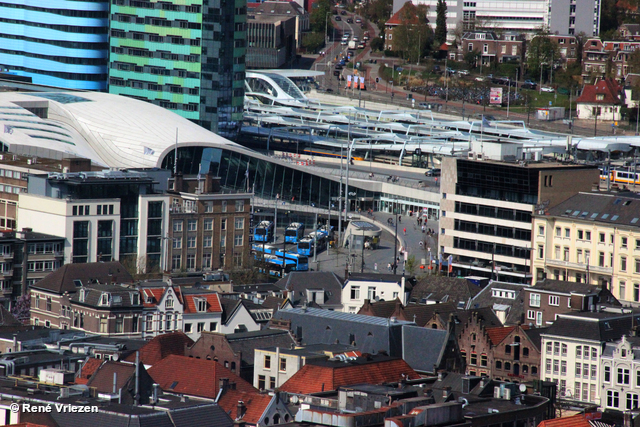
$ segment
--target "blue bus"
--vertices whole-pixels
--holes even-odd
[[[262,260],[262,253],[264,252],[265,256],[274,256],[280,259],[286,259],[288,265],[293,262],[293,266],[292,270],[297,271],[309,271],[308,261],[308,257],[297,253],[289,252],[284,252],[284,250],[270,245],[266,245],[254,244],[252,248],[255,254],[254,256],[256,260]]]
[[[260,272],[267,273],[272,276],[278,277],[282,277],[288,275],[291,271],[295,271],[295,262],[291,260],[287,259],[283,260],[282,258],[275,255],[268,254],[264,254],[264,263],[259,269]]]
[[[254,241],[261,242],[272,242],[274,235],[274,227],[273,222],[269,221],[262,221],[255,227],[254,232]]]
[[[316,232],[312,232],[299,242],[297,248],[297,253],[301,255],[312,256],[314,251],[314,242],[316,246],[316,252],[318,253],[326,249],[328,241],[328,237],[323,233],[319,230],[316,238]]]
[[[304,235],[304,224],[299,222],[292,222],[285,230],[285,242],[290,243],[297,243]]]

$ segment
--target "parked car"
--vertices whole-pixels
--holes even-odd
[[[335,21],[341,21],[341,17],[339,16],[335,16]]]
[[[441,169],[437,168],[431,168],[425,172],[425,176],[430,177],[437,177],[441,176]]]
[[[358,17],[358,18],[355,19],[355,22],[358,23],[362,23],[362,19]]]
[[[423,109],[427,109],[435,111],[441,111],[442,107],[442,104],[433,102],[421,102],[420,104],[419,102],[419,107]]]
[[[345,15],[348,13],[344,10],[341,10],[340,13],[341,15]]]
[[[341,70],[343,69],[343,65],[339,64],[338,63],[335,67],[336,70]]]
[[[359,43],[361,44],[358,44],[357,48],[360,49],[364,49],[366,47],[364,43]]]
[[[341,42],[341,46],[342,45],[346,46],[348,44],[346,40],[342,40]]]
[[[548,87],[542,86],[540,90],[543,92],[551,93],[555,92],[555,89],[551,87]]]
[[[480,82],[487,81],[487,78],[485,76],[479,75],[481,76],[477,76],[473,79],[476,81]]]
[[[533,82],[529,81],[525,81],[521,86],[522,89],[531,89],[535,90],[537,88],[537,84]]]
[[[447,67],[446,70],[448,75],[453,75],[457,72],[455,70],[449,67]]]
[[[461,75],[469,75],[469,70],[464,69],[462,70],[458,70],[457,73]]]

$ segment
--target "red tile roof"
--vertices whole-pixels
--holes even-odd
[[[184,356],[185,345],[191,346],[195,342],[181,331],[159,335],[155,337],[147,343],[139,350],[140,354],[140,362],[146,365],[153,365],[163,359],[170,355],[177,355]],[[124,360],[130,362],[135,362],[136,354],[132,353]]]
[[[249,424],[257,424],[260,420],[272,399],[272,396],[255,392],[251,393],[242,392],[237,390],[226,390],[218,402],[218,404],[234,420],[238,419],[237,409],[239,401],[243,401],[246,407],[245,414],[242,419]]]
[[[574,416],[552,419],[543,421],[538,424],[538,427],[591,427],[590,422],[586,419],[584,414],[579,414]]]
[[[366,383],[371,384],[377,384],[400,381],[403,377],[409,379],[420,379],[419,375],[402,359],[390,359],[367,362],[358,359],[355,364],[333,362],[314,364],[307,364],[282,385],[280,389],[287,392],[307,394],[335,390],[341,386]]]
[[[88,358],[85,362],[83,366],[81,367],[79,376],[75,380],[75,384],[87,384],[90,378],[98,369],[104,361],[104,360],[93,358]]]
[[[219,380],[225,378],[229,379],[230,383],[235,383],[237,390],[247,392],[258,392],[255,388],[249,383],[215,361],[173,355],[169,355],[149,368],[148,373],[162,390],[208,398],[216,398],[219,390]]]
[[[397,12],[384,24],[389,25],[399,25],[403,24],[410,25],[418,25],[420,21],[416,13],[416,6],[409,1],[407,1],[398,12]]]
[[[143,306],[146,308],[152,308],[156,306],[161,299],[163,295],[167,288],[145,288],[141,290],[142,296]],[[150,300],[148,303],[148,299]]]
[[[506,327],[500,327],[486,328],[485,330],[488,335],[490,340],[493,345],[497,345],[501,343],[517,326],[508,326]],[[524,325],[520,327],[523,329],[528,329],[528,325]]]
[[[219,297],[217,293],[210,293],[212,294],[190,295],[184,295],[184,314],[193,313],[198,313],[195,301],[194,303],[194,298],[205,298],[207,301],[207,312],[219,313],[223,312],[221,303]]]
[[[619,104],[620,102],[619,95],[620,87],[616,81],[612,79],[599,80],[595,85],[585,85],[582,94],[576,101],[577,103],[604,104]],[[603,95],[603,99],[599,100],[597,95]]]

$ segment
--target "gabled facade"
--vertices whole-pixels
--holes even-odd
[[[521,324],[514,327],[494,328],[488,330],[489,334],[493,341],[497,342],[492,350],[493,356],[493,378],[497,380],[501,380],[513,382],[528,382],[540,379],[540,361],[541,357],[539,345],[540,345],[539,335],[540,331],[526,329]],[[499,341],[502,336],[504,336],[501,341]]]
[[[371,275],[363,274],[351,274],[344,283],[342,291],[343,312],[357,313],[366,300],[375,301],[382,299],[387,300],[397,299],[405,305],[408,295],[405,276],[387,274]]]
[[[169,285],[160,287],[144,287],[140,288],[141,299],[144,306],[143,333],[145,338],[150,338],[161,334],[184,330],[183,318],[184,308],[180,292],[180,288]]]
[[[476,65],[486,67],[493,63],[522,62],[524,51],[524,41],[521,35],[514,33],[506,33],[500,36],[493,32],[489,31],[472,31],[466,33],[462,36],[460,48],[458,52],[458,59],[463,61],[465,53],[472,52],[479,52],[480,62]]]
[[[596,119],[614,121],[620,120],[621,116],[621,103],[620,96],[622,89],[614,79],[603,79],[592,85],[586,85],[583,89],[581,96],[576,101],[577,108],[576,113],[576,117],[580,119]]]
[[[599,403],[601,407],[607,410],[622,411],[628,411],[637,410],[640,406],[640,339],[636,336],[627,337],[623,335],[621,339],[606,344],[601,356],[600,362],[599,387],[602,391]]]

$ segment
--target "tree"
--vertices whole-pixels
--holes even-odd
[[[325,42],[325,38],[322,33],[314,33],[313,32],[304,34],[302,41],[302,46],[310,52],[316,52],[323,46]]]
[[[11,310],[11,314],[18,320],[24,324],[28,324],[30,319],[30,294],[26,293],[16,299],[16,301]]]
[[[464,61],[468,64],[470,68],[475,68],[477,65],[478,61],[480,57],[480,52],[476,49],[472,50],[474,51],[469,52],[465,52],[464,57]]]
[[[407,261],[405,267],[406,267],[406,271],[412,276],[414,275],[417,264],[416,259],[414,255],[410,255],[409,257],[408,255]]]
[[[436,28],[434,36],[435,43],[439,46],[446,42],[447,32],[447,26],[446,22],[447,18],[447,6],[445,0],[438,0],[436,8]]]
[[[329,30],[333,29],[332,23],[330,17],[327,17],[327,13],[331,15],[332,7],[332,3],[328,0],[319,0],[314,3],[312,12],[309,17],[310,24],[310,28],[311,32],[323,34],[328,35],[330,32]],[[325,28],[328,32],[325,34]]]
[[[370,45],[371,49],[374,50],[380,51],[384,49],[384,39],[383,39],[379,37],[376,37],[372,39]]]
[[[528,49],[527,64],[528,73],[530,77],[535,78],[541,70],[541,66],[545,65],[548,70],[552,63],[556,61],[560,58],[559,49],[556,41],[551,39],[547,33],[542,32],[533,38]]]
[[[407,59],[411,62],[416,62],[418,58],[423,56],[425,46],[431,41],[433,32],[428,24],[427,17],[428,7],[423,5],[415,6],[411,2],[407,2],[402,8],[399,13],[400,24],[395,27],[393,31],[393,50],[399,53],[403,59]]]
[[[371,22],[377,23],[380,33],[383,34],[385,29],[385,24],[391,15],[393,8],[393,0],[374,0],[366,3],[362,11],[362,15]]]

